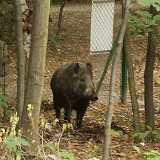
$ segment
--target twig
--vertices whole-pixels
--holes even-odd
[[[59,152],[60,152],[59,149],[60,142],[64,132],[64,129],[62,127],[62,131],[59,137],[57,144],[57,149],[58,159],[60,159]]]

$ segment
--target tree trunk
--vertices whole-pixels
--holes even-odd
[[[126,48],[126,40],[124,40],[123,48],[122,51],[123,51],[122,56],[122,78],[121,82],[122,80],[121,91],[121,103],[126,104],[127,104],[127,68],[126,55],[125,50],[126,52],[125,46]],[[125,36],[124,39],[126,38]]]
[[[8,70],[8,61],[9,61],[8,57],[9,57],[8,53],[8,49],[7,44],[6,44],[2,41],[0,39],[0,93],[4,95],[6,94],[6,77]]]
[[[4,44],[1,40],[0,43],[0,77],[3,77],[4,75],[4,59],[3,61],[4,56],[3,53],[4,55],[3,51],[4,51],[3,47],[4,49]]]
[[[25,55],[28,59],[29,57],[30,50],[31,40],[31,17],[33,9],[31,6],[32,6],[32,4],[29,0],[29,2],[25,0],[20,0],[22,12],[22,16],[23,24],[22,29],[23,27],[23,32],[24,42],[23,40],[24,45],[23,48],[24,46]],[[29,3],[26,3],[27,2]]]
[[[33,11],[33,0],[26,0],[27,5],[29,9],[29,10]]]
[[[125,51],[126,43],[125,38],[127,37],[124,37],[124,39],[122,51],[122,78],[121,82],[122,80],[121,89],[121,94],[120,92],[121,96],[121,103],[126,104],[127,104],[127,66],[126,55]],[[126,2],[126,0],[122,0],[122,18],[124,17]]]
[[[50,1],[48,0],[34,0],[32,28],[31,44],[31,48],[29,60],[29,67],[28,71],[26,88],[25,97],[25,102],[23,112],[22,126],[23,130],[23,136],[27,138],[31,145],[29,149],[32,153],[37,150],[38,142],[38,131],[39,131],[38,127],[40,110],[41,102],[43,87],[44,75],[45,63],[46,53],[48,34],[48,21],[49,17]],[[33,115],[29,116],[28,112],[33,113],[31,114]],[[33,110],[31,107],[29,110],[29,106],[33,106]]]
[[[156,53],[156,39],[154,35],[156,32],[156,26],[152,26],[150,27],[154,30],[153,31],[148,33],[148,44],[147,48],[146,63],[144,75],[145,94],[144,96],[145,100],[145,120],[146,130],[148,130],[147,126],[148,126],[152,129],[154,129],[154,116],[155,112],[153,96],[153,70],[154,64]],[[156,10],[151,4],[150,9],[150,13],[154,15],[156,15]]]
[[[4,77],[5,79],[5,77],[8,73],[8,69],[9,57],[8,47],[6,43],[0,40],[0,77]]]
[[[132,56],[130,52],[130,48],[129,45],[130,45],[128,33],[129,33],[128,28],[127,28],[125,36],[125,43],[126,45],[125,50],[127,62],[128,74],[129,92],[130,90],[131,101],[132,105],[133,117],[134,130],[137,132],[140,132],[140,123],[139,106],[137,100],[136,90],[135,85],[134,76],[134,72],[133,65]],[[135,139],[135,142],[138,142],[139,140],[140,139]]]
[[[21,11],[22,13],[27,11],[25,10],[28,10],[28,7],[26,1],[27,0],[19,0],[19,2],[21,5]]]
[[[22,13],[20,0],[14,0],[14,8],[16,21],[16,25],[15,29],[16,33],[16,43],[17,65],[17,76],[18,74],[17,83],[17,104],[16,106],[17,114],[19,118],[19,124],[20,125],[21,125],[22,115],[23,108],[24,104],[24,98],[25,80],[25,58],[23,46],[23,39],[22,22]],[[19,128],[21,126],[19,126],[17,127]]]
[[[61,31],[62,25],[62,18],[63,12],[66,2],[66,0],[62,0],[62,2],[60,3],[62,3],[60,8],[58,22],[56,36],[56,38],[59,38],[59,35]]]
[[[113,62],[112,67],[111,77],[110,84],[110,88],[109,103],[108,110],[106,116],[105,124],[104,139],[104,148],[102,160],[108,160],[109,158],[109,148],[111,137],[110,133],[111,129],[111,125],[113,112],[115,99],[116,96],[115,95],[116,75],[117,67],[119,59],[119,55],[120,55],[122,49],[124,36],[128,19],[129,7],[129,3],[130,2],[126,3],[126,8],[124,16],[123,23],[122,25],[119,39],[116,53],[115,53]]]

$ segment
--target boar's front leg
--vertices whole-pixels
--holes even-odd
[[[77,110],[77,119],[76,117],[77,121],[77,127],[80,128],[81,128],[81,125],[83,117],[86,111],[86,108],[84,108],[80,110]]]
[[[67,123],[71,123],[71,109],[67,107],[65,107],[64,110],[65,110],[64,117],[64,122]]]
[[[55,109],[56,115],[56,117],[59,121],[60,119],[60,110],[62,110],[58,107],[56,107]]]

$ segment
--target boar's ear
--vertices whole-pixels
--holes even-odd
[[[80,66],[79,67],[78,61],[75,65],[75,73],[77,74],[79,70]]]
[[[86,63],[86,66],[88,70],[92,73],[92,64],[90,63]]]
[[[86,67],[89,71],[91,75],[91,79],[93,77],[92,70],[92,64],[90,63],[86,63]]]

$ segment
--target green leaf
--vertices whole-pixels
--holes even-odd
[[[152,133],[152,135],[155,135],[160,134],[157,130],[153,130]]]
[[[154,17],[153,15],[153,20],[158,21],[160,21],[160,15],[155,15]]]
[[[8,136],[5,141],[5,143],[9,149],[10,148],[13,149],[15,151],[17,146],[23,145],[24,146],[28,146],[29,144],[25,139],[18,137],[12,136]]]
[[[7,97],[2,94],[0,94],[0,107],[4,106],[2,107],[8,107],[7,101]]]
[[[146,158],[148,160],[159,160],[160,158],[160,153],[158,151],[154,150],[149,150],[151,151],[145,152],[143,154]]]
[[[20,150],[17,150],[16,153],[16,160],[21,160],[21,156],[22,154]]]
[[[28,146],[31,144],[27,143],[29,142],[24,139],[20,137],[15,137],[16,145],[21,146],[19,145]]]
[[[11,117],[11,116],[13,113],[14,112],[10,109],[6,109],[6,112],[5,113],[7,117]]]
[[[150,150],[154,153],[155,153],[160,156],[160,152],[156,150]]]
[[[56,147],[57,149],[55,142],[51,141],[47,143],[46,142],[45,147],[49,149],[55,153],[56,151]]]
[[[155,4],[155,3],[160,4],[160,1],[158,0],[137,0],[138,4],[142,5],[143,6],[149,6]]]
[[[147,125],[146,128],[150,130],[152,130],[152,128],[151,127]]]
[[[5,141],[5,143],[7,147],[12,149],[15,150],[16,150],[16,142],[14,141],[14,137],[12,136],[8,136]]]
[[[145,131],[143,134],[143,138],[146,138],[150,133],[151,135],[151,131]]]
[[[75,160],[75,158],[73,154],[74,153],[64,152],[59,152],[59,156],[64,158],[67,159],[71,160]]]
[[[113,137],[122,137],[123,133],[122,131],[116,131],[112,129],[111,128],[111,132],[110,132]]]
[[[152,17],[152,13],[151,15],[148,11],[144,11],[138,10],[134,13],[136,13],[142,16],[142,17],[146,17],[151,18]]]
[[[7,97],[5,95],[1,94],[0,95],[0,99],[4,101],[7,101]]]
[[[151,5],[154,7],[155,7],[158,12],[160,11],[160,3],[159,5],[155,3]]]
[[[151,28],[147,28],[147,32],[152,32],[154,30]]]
[[[149,1],[151,0],[137,0],[138,4],[139,4],[143,6],[149,6],[151,2]]]
[[[141,154],[141,151],[139,147],[135,146],[133,146],[134,150],[138,152],[137,153]]]

